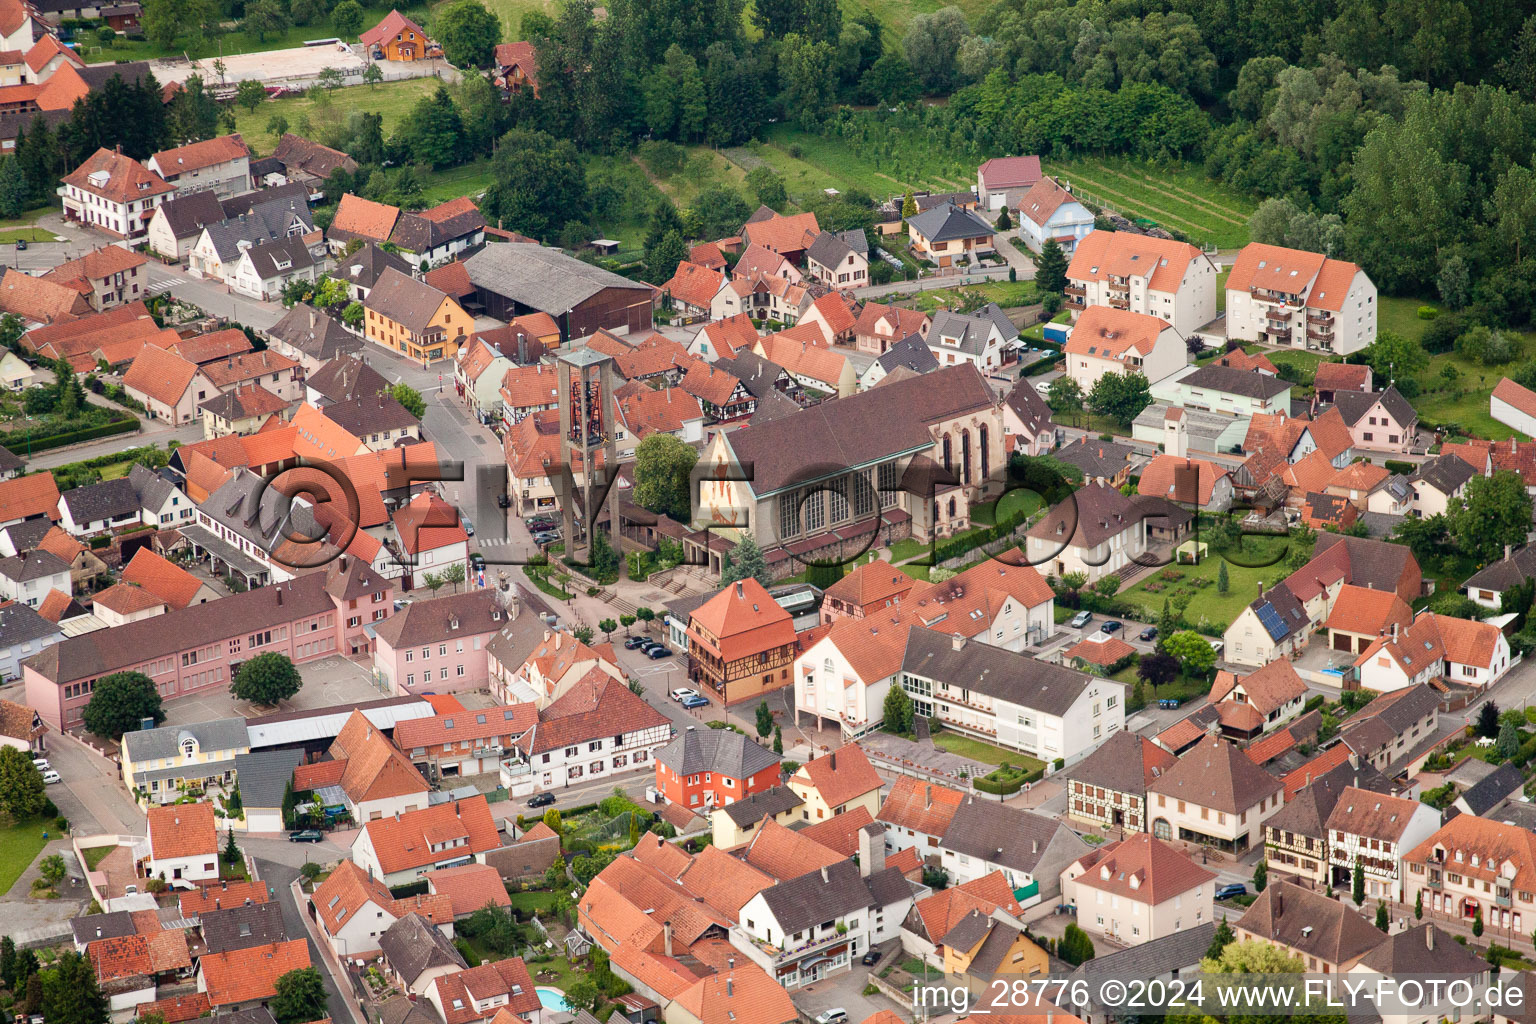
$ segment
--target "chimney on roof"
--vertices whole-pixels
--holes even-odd
[[[836,770],[836,753],[834,750],[829,757],[829,761],[830,769],[834,771]]]
[[[931,784],[925,784],[925,809],[932,807],[932,790],[933,788]]]
[[[823,865],[820,869],[821,878],[824,883],[829,883],[829,874],[827,866]]]
[[[663,923],[664,953],[669,957],[673,955],[672,931],[672,927],[669,921]]]
[[[1038,854],[1039,848],[1038,839],[1032,839],[1031,842],[1032,849],[1032,853]],[[998,853],[1001,853],[1001,849],[999,849]]]
[[[1426,928],[1426,947],[1429,951],[1433,951],[1434,947],[1434,933],[1435,929],[1433,925],[1431,925]]]
[[[742,580],[735,583],[736,597],[739,599],[744,599],[744,588]]]
[[[276,596],[276,602],[277,606],[282,606],[283,602],[283,592],[282,588],[275,588]]]

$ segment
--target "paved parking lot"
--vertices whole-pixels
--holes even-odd
[[[264,708],[234,699],[226,689],[215,689],[203,694],[179,698],[166,704],[167,726],[232,717],[258,717],[278,711],[286,712],[355,704],[388,696],[373,679],[368,669],[343,657],[334,656],[299,666],[305,684],[296,696],[276,709]]]
[[[851,969],[826,980],[794,990],[792,994],[792,1001],[804,1017],[812,1020],[826,1010],[839,1007],[846,1010],[850,1022],[859,1022],[882,1010],[896,1010],[905,1018],[911,1013],[887,997],[878,994],[870,996],[863,995],[870,969],[855,963]],[[895,942],[889,942],[882,945],[886,952],[882,964],[899,961],[904,955]]]

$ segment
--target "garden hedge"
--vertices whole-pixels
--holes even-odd
[[[91,427],[28,439],[25,432],[13,432],[0,437],[0,444],[13,452],[37,452],[138,430],[140,425],[136,418],[129,416],[123,419]]]

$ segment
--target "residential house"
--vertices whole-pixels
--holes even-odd
[[[1089,676],[992,645],[988,636],[972,640],[915,626],[908,631],[901,669],[901,684],[912,699],[914,714],[935,719],[946,728],[969,734],[1048,762],[1062,760],[1072,766],[1124,728],[1126,688],[1121,684]]]
[[[31,276],[14,268],[6,268],[0,278],[0,312],[18,315],[26,325],[62,323],[86,316],[92,311],[89,302],[79,289],[59,282]]]
[[[197,243],[205,227],[224,221],[227,215],[218,195],[212,191],[175,195],[156,206],[147,227],[146,249],[157,256],[185,263],[193,246]]]
[[[51,552],[42,548],[25,553],[0,559],[0,598],[36,609],[51,591],[57,590],[67,595],[72,593],[70,564]]]
[[[1019,331],[995,303],[989,303],[974,314],[962,314],[940,309],[935,314],[925,342],[942,366],[964,361],[975,363],[981,370],[994,371],[1011,358],[1010,350],[1018,341]]]
[[[349,256],[339,257],[337,265],[331,272],[331,277],[347,282],[349,298],[359,302],[364,300],[386,270],[393,269],[407,276],[412,276],[414,268],[398,255],[381,248],[379,242],[367,240]]]
[[[666,1024],[730,1024],[747,1016],[763,1024],[792,1024],[800,1016],[782,983],[754,964],[744,963],[738,968],[728,967],[725,976],[716,973],[693,982],[666,1005],[662,1018]]]
[[[1081,487],[1068,499],[1052,507],[1042,519],[1026,531],[1027,549],[1032,563],[1046,565],[1050,574],[1059,578],[1070,572],[1083,572],[1093,581],[1128,567],[1147,550],[1146,511],[1111,487],[1095,482]]]
[[[1209,703],[1219,712],[1222,732],[1231,738],[1249,740],[1284,725],[1300,715],[1307,696],[1307,686],[1289,662],[1282,659],[1269,663],[1257,671],[1245,676],[1238,676],[1226,671],[1219,671],[1208,697]]]
[[[221,199],[252,191],[249,148],[238,133],[192,143],[156,153],[149,158],[147,168],[175,187],[178,197],[208,190]]]
[[[462,971],[438,977],[426,991],[426,1000],[438,1011],[438,1019],[447,1024],[472,1024],[500,1019],[505,1024],[507,1018],[526,1020],[531,1024],[545,1024],[549,1011],[545,1010],[522,958],[511,958],[481,964]]]
[[[262,301],[281,301],[286,287],[295,282],[314,282],[319,275],[319,266],[303,238],[295,236],[261,243],[245,248],[241,253],[232,271],[225,269],[225,279],[231,291]]]
[[[287,262],[299,261],[299,274],[309,273],[307,280],[313,280],[315,274],[309,270],[317,257],[323,254],[310,212],[301,195],[290,194],[269,197],[257,194],[262,200],[217,222],[206,225],[185,258],[190,276],[224,282],[233,289],[239,271],[249,250],[274,243],[301,243],[306,256],[298,257],[295,250],[279,248],[267,252],[287,255]],[[279,276],[272,264],[276,256],[245,267],[245,276],[240,282],[244,294],[260,297],[261,282]],[[289,266],[283,273],[291,277],[293,268]],[[228,200],[227,206],[240,200]]]
[[[859,378],[860,390],[868,390],[877,386],[893,374],[900,373],[898,379],[908,376],[917,376],[931,372],[940,366],[939,360],[920,335],[913,335],[894,344],[872,362]]]
[[[803,255],[821,232],[815,214],[810,212],[782,216],[766,206],[760,206],[749,218],[743,228],[742,237],[748,246],[756,245],[783,256],[792,263],[799,264]]]
[[[820,328],[825,338],[832,344],[851,344],[857,320],[858,302],[846,292],[832,291],[815,297],[808,308],[800,316],[797,325],[814,325]]]
[[[16,476],[0,482],[0,527],[6,527],[26,521],[45,518],[56,522],[60,515],[59,509],[60,493],[51,473],[35,473],[24,476]],[[35,523],[40,536],[46,534],[47,530],[42,523]]]
[[[1012,450],[1026,456],[1047,454],[1056,445],[1058,432],[1050,409],[1045,400],[1027,379],[1021,379],[1006,395],[1003,402],[1004,428]]]
[[[1368,953],[1382,942],[1382,934],[1358,910],[1342,901],[1285,880],[1273,880],[1232,927],[1239,941],[1256,941],[1278,948],[1288,955],[1299,959],[1308,973],[1339,974],[1348,972]]]
[[[624,334],[636,334],[652,329],[653,287],[630,280],[567,255],[557,249],[523,241],[486,246],[464,262],[485,314],[505,322],[525,314],[542,312],[555,320],[564,339],[584,337],[603,329]]]
[[[1342,745],[1362,762],[1384,771],[1413,757],[1433,738],[1437,736],[1441,698],[1435,689],[1423,682],[1410,687],[1383,694],[1375,699],[1347,722],[1340,735]]]
[[[823,821],[864,810],[871,816],[880,809],[880,793],[883,783],[861,748],[856,743],[850,743],[801,765],[800,770],[787,781],[787,787],[801,799],[800,820]]]
[[[495,83],[509,93],[518,93],[526,89],[538,96],[536,52],[531,42],[520,41],[511,43],[497,44],[494,54]]]
[[[277,996],[276,981],[287,973],[312,967],[307,940],[300,938],[201,956],[198,961],[197,990],[205,994],[215,1011],[230,1013],[266,1007]]]
[[[689,679],[725,705],[756,698],[792,684],[791,670],[796,652],[796,635],[792,617],[757,580],[749,578],[726,587],[694,611],[689,620]]]
[[[791,282],[781,277],[759,273],[746,277],[736,276],[724,283],[711,301],[709,316],[715,319],[725,319],[744,313],[754,320],[793,324],[797,323],[811,308],[814,298],[812,292],[805,286]]]
[[[1328,631],[1329,649],[1351,653],[1362,653],[1380,638],[1395,636],[1413,621],[1413,610],[1393,592],[1346,584],[1340,588],[1331,613],[1323,625]]]
[[[1148,739],[1123,729],[1110,736],[1098,747],[1067,770],[1068,815],[1096,827],[1103,826],[1116,829],[1125,835],[1148,831],[1147,787],[1177,762],[1176,756]]]
[[[218,878],[219,842],[212,805],[206,802],[149,806],[147,826],[149,856],[144,865],[146,876],[170,882],[179,881],[194,882]]]
[[[1471,576],[1462,586],[1468,597],[1479,605],[1496,610],[1501,609],[1503,594],[1522,585],[1527,580],[1536,576],[1536,546],[1523,545],[1512,549],[1506,546],[1503,558],[1487,565]]]
[[[1088,851],[1088,845],[1063,823],[1040,814],[977,797],[973,793],[956,810],[940,842],[939,859],[955,885],[1001,870],[1020,905],[1027,908],[1037,902],[1052,900],[1059,896],[1061,872],[1071,863]]]
[[[202,417],[204,438],[210,439],[231,435],[245,435],[257,433],[274,417],[284,419],[291,403],[258,384],[236,386],[202,403],[199,408]]]
[[[1158,317],[1095,304],[1081,313],[1064,349],[1066,373],[1087,394],[1102,375],[1113,373],[1139,373],[1154,383],[1178,371],[1187,363],[1186,347],[1180,333]]]
[[[1290,410],[1291,383],[1277,376],[1251,370],[1244,370],[1212,363],[1198,368],[1177,380],[1180,397],[1179,404],[1185,407],[1246,417],[1258,414],[1287,414]]]
[[[938,847],[954,816],[967,797],[961,791],[904,775],[897,775],[876,817],[877,821],[886,826],[886,843],[897,853],[908,850],[916,850],[920,858],[939,855]]]
[[[501,842],[484,796],[476,796],[468,799],[448,801],[368,821],[353,843],[350,857],[372,877],[394,887],[417,881],[436,869],[454,867],[471,862],[484,863],[486,853],[500,846]]]
[[[786,786],[775,786],[768,789],[756,791],[730,803],[716,806],[710,811],[711,831],[714,846],[723,850],[731,850],[749,843],[755,835],[755,830],[767,820],[786,827],[797,820],[804,820],[801,815],[802,799]]]
[[[869,284],[869,261],[867,240],[862,228],[840,232],[822,231],[805,252],[805,265],[808,276],[840,291],[863,287]]]
[[[1440,829],[1440,813],[1432,807],[1417,800],[1400,798],[1351,787],[1340,794],[1325,824],[1329,838],[1330,883],[1335,886],[1350,885],[1356,870],[1363,874],[1367,898],[1402,903],[1406,897],[1401,855],[1416,848]]]
[[[511,900],[496,868],[486,864],[471,864],[437,871],[428,876],[428,894],[449,898],[454,921],[464,920],[483,908],[490,906],[506,909],[511,907]]]
[[[454,383],[460,397],[466,400],[480,423],[490,423],[503,417],[503,404],[500,389],[507,374],[519,369],[519,365],[481,332],[475,332],[460,349],[454,359]]]
[[[992,225],[970,210],[952,205],[943,205],[921,212],[907,219],[912,252],[920,259],[931,261],[941,268],[975,263],[981,257],[995,252],[994,238],[996,233]]]
[[[382,274],[364,302],[366,336],[368,340],[422,362],[454,357],[467,332],[473,330],[474,320],[455,301],[437,289],[390,268]]]
[[[1142,468],[1138,488],[1139,494],[1164,498],[1183,504],[1198,505],[1203,511],[1222,512],[1231,506],[1234,491],[1231,476],[1225,468],[1207,460],[1183,458],[1170,454],[1159,454]]]
[[[1408,452],[1416,440],[1418,416],[1410,403],[1390,384],[1385,391],[1372,393],[1338,392],[1335,397],[1335,404],[1349,429],[1354,448],[1371,451],[1392,452]]]
[[[58,191],[62,199],[65,219],[86,225],[119,239],[134,243],[143,242],[154,208],[175,192],[175,187],[136,160],[112,150],[100,148],[63,179]]]
[[[0,678],[8,681],[15,680],[23,674],[23,662],[43,652],[64,639],[65,635],[59,624],[44,617],[27,605],[11,604],[0,607]]]
[[[865,952],[887,938],[895,937],[913,904],[913,887],[896,868],[884,866],[884,844],[865,842],[866,856],[858,863],[845,859],[784,879],[752,896],[741,908],[737,926],[730,931],[731,944],[787,991],[843,973]]]
[[[1186,338],[1216,317],[1216,268],[1211,259],[1191,244],[1128,232],[1094,230],[1079,242],[1068,267],[1065,303],[1077,319],[1089,308],[1101,306],[1158,317],[1175,329],[1180,338]]]
[[[660,749],[671,739],[673,730],[668,720],[606,671],[594,668],[538,712],[536,723],[513,744],[509,759],[501,762],[502,783],[514,792],[567,787],[581,780],[649,770]]]
[[[627,683],[627,677],[617,662],[610,645],[589,646],[561,631],[544,629],[542,636],[511,674],[493,679],[492,692],[502,703],[533,701],[543,708],[547,706],[597,669],[617,680]]]
[[[244,718],[226,718],[180,726],[171,726],[140,730],[125,734],[121,744],[121,774],[124,785],[142,806],[166,804],[177,801],[192,785],[207,788],[230,787],[235,781],[235,757],[250,751],[250,741]]]
[[[361,34],[360,41],[374,59],[407,62],[442,56],[441,48],[427,37],[426,33],[413,21],[396,10],[392,10],[377,25]]]
[[[1212,918],[1216,873],[1195,863],[1185,852],[1146,833],[1137,833],[1090,851],[1067,866],[1061,874],[1062,899],[1076,908],[1077,924],[1087,932],[1101,934],[1120,944],[1131,945],[1162,938]]]
[[[428,805],[428,785],[409,760],[365,715],[354,708],[328,750],[329,759],[302,765],[294,770],[293,788],[296,793],[317,793],[328,806],[344,807],[355,822],[362,823],[413,812]]]
[[[468,965],[452,941],[418,913],[406,913],[391,924],[379,935],[377,941],[386,976],[397,984],[409,996],[421,999],[438,978],[464,970]]]
[[[0,384],[13,391],[21,391],[31,386],[37,375],[28,364],[14,352],[7,351],[0,358]]]
[[[726,283],[726,276],[721,273],[683,260],[678,266],[672,278],[660,287],[669,296],[682,313],[691,316],[708,316],[715,296]]]
[[[851,361],[842,353],[826,347],[815,327],[800,328],[796,327],[760,338],[754,346],[753,353],[781,367],[801,386],[819,394],[845,398],[857,391],[858,376]],[[810,332],[817,332],[813,339]]]
[[[698,730],[690,727],[655,753],[657,790],[670,802],[689,808],[704,808],[728,804],[779,784],[779,758],[744,736],[725,730]]]
[[[205,371],[196,364],[166,351],[147,345],[123,376],[123,387],[128,395],[145,405],[148,417],[179,425],[193,420],[201,403],[219,393],[220,389]]]
[[[1445,986],[1460,983],[1475,991],[1486,991],[1490,975],[1488,962],[1473,950],[1457,944],[1452,936],[1429,922],[1399,932],[1386,938],[1352,968],[1350,982],[1370,991],[1387,979],[1397,979],[1412,975],[1432,980],[1439,991],[1445,991]],[[1405,992],[1396,1005],[1386,1005],[1380,1016],[1385,1024],[1432,1024],[1448,1014],[1457,1014],[1444,997],[1437,997],[1432,987],[1427,995],[1420,998]],[[1506,909],[1501,915],[1507,918],[1509,913]]]
[[[339,255],[349,243],[355,240],[365,245],[373,244],[382,245],[389,241],[401,212],[398,207],[366,199],[349,192],[342,196],[331,224],[325,233],[332,253]],[[401,257],[405,262],[415,268],[407,258]]]
[[[976,194],[983,208],[990,211],[1016,207],[1021,201],[1043,178],[1040,157],[1033,155],[992,158],[979,165]]]
[[[283,167],[283,175],[287,181],[301,183],[318,193],[320,184],[328,180],[333,172],[339,168],[353,175],[357,170],[358,164],[345,153],[320,145],[300,136],[285,132],[270,156]]]
[[[854,567],[838,581],[824,591],[820,614],[822,624],[829,624],[841,618],[859,618],[891,608],[914,589],[914,580],[883,559],[875,559]]]
[[[40,756],[44,753],[43,737],[48,729],[34,708],[7,700],[0,700],[0,746],[11,746],[25,753]]]
[[[924,962],[939,967],[960,967],[955,958],[968,958],[978,941],[987,920],[1015,926],[1020,925],[1023,912],[1002,872],[994,872],[958,886],[951,886],[917,899],[902,926],[902,949],[920,956]],[[1038,958],[1032,955],[1028,958],[1030,966],[1044,971],[1046,958],[1043,949]]]
[[[403,565],[399,566],[405,590],[414,589],[425,585],[427,575],[434,574],[441,577],[446,573],[457,573],[460,566],[468,578],[468,536],[456,509],[431,492],[422,492],[394,513],[392,518]]]
[[[1151,833],[1159,839],[1212,844],[1223,850],[1240,852],[1263,840],[1262,821],[1279,809],[1283,801],[1281,784],[1243,755],[1233,743],[1212,734],[1181,756],[1178,763],[1148,784],[1149,815],[1152,819]]]
[[[367,398],[359,398],[326,406],[323,416],[356,437],[371,451],[382,452],[421,441],[420,420],[408,410],[391,394],[386,393]]]
[[[863,303],[854,330],[855,345],[859,351],[877,355],[884,354],[895,344],[915,335],[925,338],[931,326],[931,320],[928,315],[919,311],[872,302]]]
[[[1495,684],[1513,665],[1509,642],[1497,625],[1422,611],[1390,635],[1382,635],[1361,651],[1354,664],[1362,687],[1380,693],[1388,693],[1438,679],[1478,691]]]
[[[1405,901],[1414,902],[1422,896],[1425,912],[1440,913],[1468,923],[1480,913],[1487,927],[1522,930],[1536,908],[1536,882],[1532,881],[1536,865],[1536,834],[1519,826],[1508,825],[1469,814],[1461,814],[1451,818],[1420,844],[1399,854],[1405,869],[1403,888]]]
[[[147,547],[140,547],[119,574],[121,581],[150,591],[167,603],[169,609],[179,610],[194,604],[202,604],[217,598],[217,592],[183,568],[171,562]]]
[[[1042,177],[1019,199],[1016,206],[1019,237],[1032,252],[1039,253],[1047,240],[1054,239],[1066,255],[1071,256],[1079,242],[1094,230],[1094,215],[1070,191],[1054,178]]]
[[[1077,441],[1057,450],[1054,457],[1082,472],[1085,482],[1093,484],[1104,484],[1116,489],[1128,483],[1131,470],[1131,457],[1137,453],[1132,447],[1085,436]]]
[[[655,433],[669,434],[689,444],[696,444],[703,441],[705,413],[699,400],[679,387],[668,387],[654,390],[637,384],[629,393],[618,397],[614,435],[621,457],[628,457],[641,440]]]
[[[705,324],[694,336],[687,347],[687,353],[711,363],[732,358],[742,351],[750,352],[759,336],[748,312],[737,314]]]
[[[439,266],[484,243],[486,222],[473,200],[467,197],[459,197],[418,212],[400,211],[388,239],[411,265]],[[460,275],[465,290],[470,288],[466,273]]]
[[[1375,341],[1377,330],[1376,287],[1367,274],[1354,263],[1327,258],[1321,254],[1254,242],[1247,245],[1238,255],[1225,284],[1227,334],[1228,338],[1349,355],[1366,347]]]
[[[376,626],[373,659],[375,676],[395,693],[403,696],[424,691],[441,693],[485,688],[488,680],[484,644],[501,628],[505,613],[494,589],[475,589],[462,593],[417,600]],[[494,770],[476,763],[473,772]]]
[[[1466,461],[1455,456],[1443,455],[1424,461],[1408,480],[1413,496],[1413,515],[1426,518],[1445,514],[1452,506],[1452,502],[1465,497],[1468,482],[1477,474]]]
[[[147,261],[143,254],[115,245],[106,245],[79,258],[62,263],[43,275],[42,279],[66,285],[76,289],[85,295],[91,308],[100,312],[144,298],[141,286],[147,288],[147,272],[140,273]]]
[[[334,954],[339,958],[370,956],[379,951],[383,934],[400,919],[407,916],[418,916],[446,937],[452,937],[454,919],[451,901],[445,896],[420,895],[396,900],[381,881],[368,875],[353,861],[344,860],[315,889],[310,901],[312,910]]]
[[[1314,387],[1317,403],[1326,405],[1333,403],[1337,393],[1343,391],[1366,393],[1373,391],[1371,367],[1366,364],[1353,364],[1337,362],[1323,362],[1317,366],[1314,377]]]

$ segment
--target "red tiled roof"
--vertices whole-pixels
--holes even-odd
[[[662,289],[672,295],[673,299],[679,303],[697,308],[708,309],[715,294],[724,286],[725,276],[719,271],[685,261],[679,263],[672,278],[662,285]]]
[[[368,30],[360,35],[360,41],[367,46],[381,45],[404,32],[413,31],[425,43],[427,35],[416,23],[396,10],[392,11],[373,28]]]
[[[250,151],[239,133],[203,140],[156,153],[151,158],[162,174],[180,174],[250,157]]]
[[[788,781],[792,784],[809,785],[815,788],[829,808],[833,809],[872,791],[878,792],[883,784],[861,747],[854,743],[849,743],[838,749],[804,764],[796,775]]]
[[[205,953],[200,957],[199,967],[210,1002],[214,1007],[270,999],[276,995],[276,982],[283,974],[312,966],[307,941],[302,938],[219,953]]]
[[[1092,637],[1083,640],[1064,653],[1063,658],[1069,661],[1075,658],[1080,658],[1089,663],[1102,667],[1108,666],[1135,653],[1135,649],[1117,637],[1105,636],[1097,640]]]
[[[469,864],[461,866],[433,871],[428,876],[429,889],[431,893],[448,897],[454,918],[464,917],[489,905],[508,908],[512,903],[497,868],[486,864]]]
[[[1128,232],[1094,230],[1079,242],[1069,266],[1067,275],[1070,280],[1101,281],[1111,277],[1147,277],[1149,290],[1168,293],[1177,292],[1191,263],[1204,257],[1199,249],[1187,243]]]
[[[904,828],[934,836],[942,836],[965,797],[964,793],[945,786],[921,781],[913,777],[903,775],[897,777],[877,816],[879,820],[900,828]]]
[[[6,521],[30,518],[44,514],[56,522],[60,517],[59,506],[60,494],[51,472],[41,472],[0,482],[0,516]]]
[[[197,364],[153,346],[144,348],[134,360],[123,378],[124,387],[145,395],[168,406],[175,406],[186,392],[199,370]]]
[[[79,290],[62,283],[40,277],[32,277],[18,270],[7,268],[0,280],[0,311],[12,313],[39,324],[49,324],[82,316],[90,312],[89,303]]]
[[[428,831],[450,826],[467,834],[468,844],[453,848],[451,856],[458,857],[483,853],[500,846],[500,838],[484,797],[478,796],[464,800],[440,804],[408,812],[397,817],[371,820],[364,827],[384,872],[390,873],[424,867],[450,855],[429,850]]]
[[[1157,906],[1216,878],[1216,874],[1194,862],[1183,852],[1149,834],[1139,833],[1095,849],[1077,861],[1085,870],[1076,880],[1078,884],[1136,902]]]
[[[62,179],[63,183],[119,204],[141,201],[176,191],[173,186],[132,158],[105,148],[100,148],[71,173]],[[92,176],[104,171],[108,176],[104,185],[93,184]],[[61,69],[60,74],[73,69]]]
[[[475,1009],[474,1000],[486,1000],[498,995],[506,995],[508,1000],[503,1006],[504,1011],[512,1015],[536,1013],[542,1007],[527,967],[521,958],[508,958],[439,977],[435,981],[446,1024],[464,1024],[481,1019],[485,1013]]]
[[[246,903],[259,904],[268,902],[269,892],[266,883],[259,881],[235,881],[201,886],[190,892],[180,893],[179,906],[183,918],[189,918],[213,911],[246,905]]]
[[[152,857],[157,860],[217,854],[219,849],[213,807],[205,802],[187,804],[173,804],[153,806],[148,810],[148,833]]]

